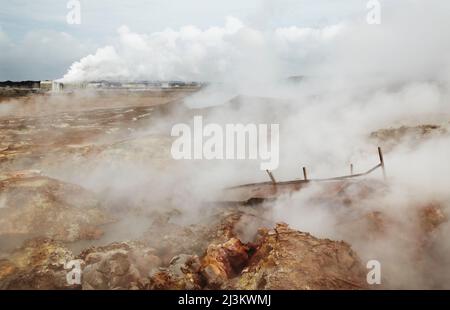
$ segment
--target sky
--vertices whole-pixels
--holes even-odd
[[[252,29],[264,32],[279,28],[298,27],[314,28],[335,25],[350,19],[365,19],[367,12],[367,0],[346,0],[342,1],[330,0],[231,0],[223,1],[201,0],[130,0],[126,1],[110,0],[80,0],[81,8],[81,24],[67,24],[66,16],[71,10],[67,8],[68,0],[40,0],[32,1],[14,0],[10,1],[2,0],[0,8],[0,80],[28,80],[57,79],[63,77],[73,63],[90,54],[94,54],[99,48],[115,44],[120,36],[120,29],[128,29],[129,33],[149,34],[170,30],[177,31],[181,28],[192,25],[203,31],[212,27],[224,27],[228,17],[233,17]]]

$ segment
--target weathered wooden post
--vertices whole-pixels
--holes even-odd
[[[379,155],[380,163],[382,170],[384,180],[386,180],[387,176],[386,178],[386,174],[384,160],[383,154],[381,148],[382,147],[378,147],[378,151]]]
[[[308,179],[307,174],[306,167],[301,168],[303,169],[303,173],[304,179],[306,182]]]
[[[268,170],[265,171],[268,173],[268,174],[273,184],[276,184],[276,181],[274,177],[270,171]]]

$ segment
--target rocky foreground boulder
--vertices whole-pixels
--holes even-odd
[[[113,220],[101,206],[93,193],[79,186],[39,175],[33,172],[25,172],[0,176],[0,237],[12,235],[24,235],[41,236],[67,242],[84,239],[94,239],[99,237],[102,233],[100,226]]]
[[[14,252],[6,259],[0,259],[0,289],[71,289],[77,287],[67,282],[66,277],[68,271],[65,268],[66,264],[74,259],[73,253],[58,242],[45,238],[35,238],[24,243],[22,247]]]
[[[367,289],[366,270],[356,254],[347,243],[315,238],[309,234],[290,229],[286,224],[279,224],[273,229],[262,233],[260,244],[237,280],[231,287],[239,289],[294,289],[299,290],[322,289]]]
[[[285,224],[278,224],[273,230],[262,229],[255,243],[243,243],[236,237],[232,237],[224,243],[210,243],[201,256],[189,253],[175,255],[168,264],[157,256],[157,251],[141,242],[120,242],[101,247],[90,247],[76,256],[61,243],[45,238],[32,239],[15,251],[6,259],[0,260],[0,288],[5,289],[219,289],[367,289],[365,269],[358,258],[347,243],[315,238],[308,234],[291,229]],[[68,282],[67,275],[72,269],[66,267],[72,261],[79,262],[81,277],[79,283]]]
[[[40,237],[28,240],[13,251],[0,253],[0,289],[226,289],[367,289],[366,276],[368,271],[347,242],[317,238],[307,233],[296,230],[283,223],[274,224],[264,216],[264,206],[254,208],[246,206],[211,208],[201,221],[185,223],[178,219],[184,215],[179,211],[155,211],[149,214],[148,229],[137,237],[135,241],[124,241],[119,237],[116,242],[82,243],[84,250],[76,254],[70,250],[78,251],[79,247],[66,241],[90,238],[96,236],[85,232],[97,231],[110,219],[93,195],[77,186],[32,174],[19,174],[0,180],[0,225],[0,241],[10,234],[30,234],[37,233]],[[401,221],[385,211],[374,208],[363,208],[357,204],[378,191],[386,191],[386,187],[373,182],[360,182],[354,184],[342,183],[328,185],[326,189],[335,193],[325,201],[341,206],[335,216],[344,223],[348,233],[345,238],[355,246],[351,233],[357,229],[363,232],[364,240],[379,240],[393,235],[392,227],[408,232],[408,244],[418,259],[425,260],[434,253],[432,248],[442,224],[448,222],[448,217],[443,206],[436,201],[413,208],[408,214],[415,221],[407,221],[408,227],[403,227]],[[67,276],[71,269],[67,266],[72,260],[79,263],[81,277],[78,283],[68,282]],[[317,198],[313,197],[321,202],[328,197],[320,190]],[[383,285],[391,285],[387,275]]]
[[[83,274],[81,286],[84,289],[141,289],[148,285],[148,276],[152,270],[161,266],[161,259],[155,255],[155,250],[137,242],[122,242],[120,243],[113,243],[107,246],[101,247],[92,247],[82,252],[77,258],[82,261]]]

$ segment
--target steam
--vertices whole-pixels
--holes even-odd
[[[73,82],[99,80],[174,80],[197,81],[214,81],[218,82],[229,81],[231,76],[244,81],[249,78],[275,80],[280,77],[286,76],[287,72],[279,71],[280,67],[287,67],[291,61],[290,57],[294,56],[296,61],[300,61],[305,57],[301,54],[295,55],[296,44],[315,45],[323,41],[331,40],[340,33],[341,27],[337,25],[322,29],[300,28],[295,27],[279,28],[269,32],[264,32],[246,25],[238,19],[233,17],[227,17],[224,27],[213,27],[203,30],[193,26],[184,26],[177,31],[170,29],[148,35],[135,33],[125,26],[118,28],[118,44],[114,46],[108,46],[98,49],[94,55],[90,55],[73,64],[61,82]]]
[[[101,80],[181,80],[213,82],[211,86],[185,100],[192,114],[201,113],[208,122],[219,123],[280,123],[280,168],[273,173],[278,180],[299,178],[301,165],[306,165],[314,178],[348,174],[350,162],[356,164],[356,171],[365,171],[377,163],[376,146],[384,141],[369,140],[370,133],[383,128],[393,128],[403,125],[414,126],[431,123],[449,129],[450,45],[450,3],[446,1],[412,1],[385,3],[382,24],[374,26],[365,23],[365,16],[320,28],[289,27],[261,30],[232,17],[227,18],[224,26],[201,30],[193,25],[151,34],[136,34],[125,26],[119,28],[117,45],[105,47],[73,64],[61,81],[66,82]],[[322,237],[347,240],[364,260],[379,259],[389,281],[389,287],[450,288],[450,275],[431,265],[444,267],[450,256],[446,234],[449,223],[445,223],[429,236],[432,244],[430,252],[418,245],[420,208],[435,201],[448,215],[450,203],[448,191],[450,184],[450,138],[449,133],[429,138],[407,136],[386,154],[389,191],[370,196],[351,209],[339,202],[325,203],[312,199],[321,193],[322,188],[311,187],[290,197],[282,197],[269,207],[268,217],[274,221],[282,220],[297,228]],[[99,191],[109,187],[113,193],[128,197],[153,198],[147,202],[151,206],[168,199],[182,207],[189,217],[199,210],[198,201],[207,198],[214,200],[214,194],[220,187],[253,181],[265,181],[266,177],[255,162],[211,161],[175,163],[169,160],[163,167],[117,161],[118,168],[107,162],[86,173],[92,187]],[[368,240],[366,225],[347,219],[361,218],[374,211],[384,214],[392,225],[384,235]],[[174,111],[168,122],[190,121],[189,116]],[[223,104],[238,95],[241,105],[236,109]],[[295,74],[307,77],[300,83],[287,82],[286,78]],[[154,132],[158,125],[150,124],[143,132]],[[170,141],[166,141],[167,154],[162,151],[160,157],[169,156]],[[159,136],[169,135],[171,131],[166,128],[158,132]],[[152,167],[152,174],[143,173],[142,167]],[[343,218],[348,220],[346,226],[341,225]],[[158,142],[150,147],[161,147]]]

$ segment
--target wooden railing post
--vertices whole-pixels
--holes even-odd
[[[306,167],[302,167],[304,179],[306,182],[308,179],[307,174]]]
[[[268,174],[273,184],[276,184],[276,181],[272,173],[268,170],[265,171],[268,173]]]
[[[383,154],[381,148],[382,147],[378,147],[378,151],[380,162],[380,163],[382,170],[384,180],[386,180],[386,174],[384,160]]]

